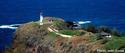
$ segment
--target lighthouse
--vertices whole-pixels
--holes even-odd
[[[43,25],[43,16],[41,12],[40,15],[40,25]]]

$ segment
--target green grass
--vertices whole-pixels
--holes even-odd
[[[55,38],[55,37],[58,35],[53,32],[49,32],[48,35]]]
[[[78,35],[84,34],[82,32],[70,30],[61,30],[58,32],[66,35],[71,35],[71,36],[75,35],[80,36]]]
[[[37,22],[31,22],[31,24],[35,26],[39,26],[39,23]]]
[[[43,23],[49,22],[48,19],[43,19]]]
[[[97,37],[98,36],[94,35],[90,37],[90,42],[93,42],[97,41]]]
[[[53,24],[53,26],[60,26],[64,24],[62,21],[54,21]]]
[[[105,48],[108,49],[118,49],[125,45],[125,37],[119,37],[113,36],[112,39],[105,44]]]

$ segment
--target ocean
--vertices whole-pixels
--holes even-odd
[[[69,21],[92,21],[90,22],[96,25],[103,25],[108,26],[114,28],[114,27],[118,29],[120,31],[124,31],[125,25],[125,1],[123,0],[0,0],[0,26],[5,26],[5,25],[9,26],[15,24],[21,24],[26,23],[31,21],[35,21],[39,20],[39,15],[41,11],[43,14],[43,16],[49,16],[62,18]],[[13,36],[15,29],[7,28],[0,28],[0,51],[4,50],[5,48],[11,46],[13,38]]]

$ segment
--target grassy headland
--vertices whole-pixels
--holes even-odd
[[[78,29],[73,29],[73,26],[71,22],[67,22],[62,19],[59,18],[47,17],[43,20],[44,22],[42,23],[46,23],[48,24],[40,25],[39,26],[39,22],[33,22],[27,23],[23,25],[22,25],[16,30],[14,38],[13,46],[7,51],[6,49],[6,53],[69,53],[100,53],[96,50],[98,49],[109,50],[120,50],[125,49],[125,37],[120,32],[115,29],[110,29],[107,27],[103,26],[97,27],[93,25],[89,24],[87,24],[87,27],[85,27]],[[55,30],[58,30],[58,34],[59,33],[72,36],[71,38],[63,37],[53,32],[48,31],[48,27]]]

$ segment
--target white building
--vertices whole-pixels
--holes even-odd
[[[39,22],[40,20],[40,25],[44,25],[43,24],[42,20],[43,22],[43,16],[41,12],[40,14],[40,18]]]

